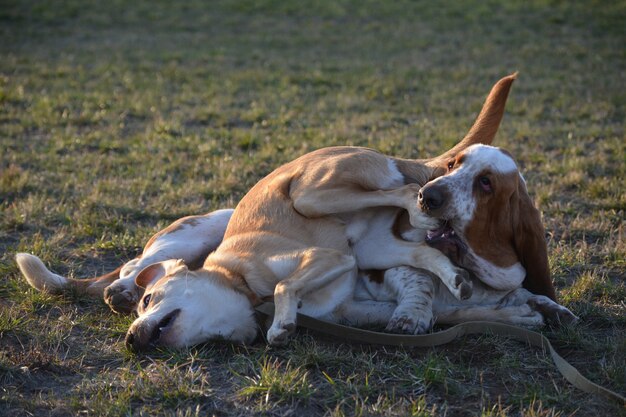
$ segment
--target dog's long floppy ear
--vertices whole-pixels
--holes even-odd
[[[136,276],[135,281],[136,285],[145,289],[157,282],[160,279],[165,276],[170,274],[176,270],[187,268],[182,260],[169,260],[149,265],[146,267]]]
[[[510,89],[517,76],[517,72],[499,80],[492,88],[484,103],[480,113],[466,136],[457,144],[451,149],[439,156],[426,161],[427,165],[436,169],[441,167],[445,168],[450,160],[466,148],[474,144],[491,144],[493,141],[503,117],[505,106]]]
[[[523,287],[536,295],[545,295],[556,302],[556,293],[550,275],[545,230],[542,223],[540,212],[534,205],[521,178],[520,177],[516,195],[518,202],[511,205],[515,249],[518,257],[526,271],[526,276],[523,282]]]

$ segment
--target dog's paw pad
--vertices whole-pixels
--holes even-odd
[[[458,299],[463,300],[469,299],[472,295],[473,291],[473,286],[469,274],[466,270],[462,269],[457,269],[456,272],[457,274],[454,279],[455,289],[453,293]]]
[[[456,287],[460,287],[462,284],[471,282],[469,273],[467,270],[460,268],[456,268],[455,271],[456,274],[454,279],[455,285]]]
[[[139,294],[135,291],[126,289],[125,287],[117,286],[119,287],[110,286],[104,289],[104,300],[114,312],[118,313],[127,314],[131,313],[135,308],[138,302]]]
[[[473,290],[471,283],[462,283],[459,289],[460,299],[462,300],[466,300],[468,299],[472,296]]]

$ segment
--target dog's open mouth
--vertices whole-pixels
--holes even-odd
[[[167,332],[172,326],[181,311],[180,309],[175,309],[162,318],[159,322],[154,328],[151,334],[149,344],[152,346],[156,346],[158,343],[163,333]]]
[[[462,262],[467,252],[467,245],[457,234],[448,222],[444,222],[436,229],[428,231],[425,240],[428,245],[437,249],[443,253],[455,263],[462,266]]]

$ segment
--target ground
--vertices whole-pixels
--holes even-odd
[[[561,302],[582,318],[579,326],[545,332],[560,353],[590,379],[621,393],[626,393],[626,244],[625,240],[626,178],[624,123],[626,106],[625,1],[430,2],[349,0],[298,2],[270,0],[169,2],[165,1],[3,0],[0,6],[0,408],[0,415],[272,415],[491,416],[624,415],[624,408],[578,390],[563,380],[545,352],[497,336],[468,337],[435,349],[409,349],[354,346],[300,331],[286,348],[209,344],[183,351],[160,351],[151,355],[133,355],[124,349],[123,336],[132,318],[112,314],[101,301],[74,295],[55,297],[33,291],[20,276],[13,257],[18,250],[34,253],[56,272],[82,278],[102,273],[135,256],[150,235],[180,216],[234,206],[247,189],[275,167],[307,151],[329,145],[362,145],[403,157],[426,157],[446,149],[466,132],[494,81],[519,70],[496,143],[515,155],[547,227],[551,270]]]

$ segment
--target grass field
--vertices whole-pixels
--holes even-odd
[[[0,415],[203,415],[490,416],[625,415],[624,408],[579,391],[564,381],[545,352],[499,337],[469,337],[437,349],[374,348],[337,343],[301,331],[285,349],[210,344],[180,352],[163,350],[149,356],[129,354],[122,339],[132,318],[112,315],[102,302],[74,296],[54,297],[35,292],[23,281],[14,262],[15,251],[33,252],[55,271],[80,278],[102,273],[135,256],[151,234],[180,216],[234,206],[249,187],[280,164],[323,145],[366,145],[397,156],[424,157],[444,150],[467,131],[491,85],[502,76],[520,70],[497,141],[516,156],[542,213],[549,236],[550,265],[561,301],[583,319],[574,329],[544,331],[560,353],[592,380],[624,394],[626,390],[626,227],[626,141],[624,133],[626,102],[626,1],[431,2],[338,0],[309,2],[253,1],[184,1],[0,0]]]

